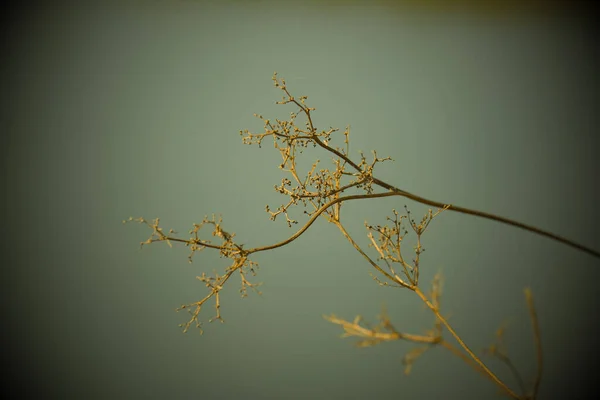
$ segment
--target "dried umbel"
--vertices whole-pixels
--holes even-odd
[[[184,333],[193,324],[202,332],[199,316],[204,304],[213,298],[216,315],[208,321],[223,320],[221,316],[220,292],[234,275],[239,276],[242,296],[247,296],[247,288],[258,292],[259,283],[250,283],[248,275],[256,276],[258,264],[250,259],[252,254],[272,250],[289,244],[307,231],[318,217],[322,217],[334,224],[373,270],[372,276],[379,285],[401,288],[415,293],[434,315],[432,328],[423,335],[399,331],[393,326],[385,310],[380,314],[378,326],[371,327],[359,316],[350,321],[331,315],[324,318],[344,329],[344,337],[359,337],[357,345],[363,347],[394,340],[405,340],[419,344],[404,357],[405,372],[409,374],[415,361],[425,352],[435,347],[445,348],[495,383],[508,395],[517,399],[532,399],[537,396],[542,370],[542,354],[539,325],[531,291],[525,290],[532,325],[538,368],[533,387],[529,390],[521,383],[519,395],[497,377],[467,345],[455,331],[441,312],[442,278],[440,274],[436,275],[427,294],[422,290],[419,279],[423,251],[422,237],[434,218],[444,211],[453,211],[499,222],[549,238],[600,258],[599,252],[541,229],[489,213],[429,200],[398,188],[377,178],[375,172],[378,164],[392,160],[388,157],[379,157],[374,150],[369,158],[362,153],[357,161],[350,157],[350,126],[342,132],[334,128],[318,130],[313,119],[314,108],[307,105],[307,96],[296,97],[291,94],[284,79],[279,79],[276,73],[272,77],[275,87],[282,91],[284,97],[276,103],[294,108],[287,120],[267,119],[255,114],[263,122],[264,132],[252,133],[247,130],[239,131],[244,144],[261,146],[269,140],[282,157],[279,168],[287,174],[274,189],[287,199],[274,209],[268,205],[264,208],[272,221],[282,216],[290,228],[301,223],[301,228],[284,240],[267,246],[248,248],[237,242],[235,234],[224,229],[222,218],[206,217],[189,231],[190,238],[178,237],[172,229],[166,234],[159,225],[159,219],[149,222],[143,218],[127,220],[146,224],[153,232],[142,245],[158,242],[183,243],[190,248],[189,262],[195,253],[206,249],[218,251],[220,257],[230,260],[229,266],[219,273],[210,276],[203,272],[198,278],[209,290],[201,300],[177,308],[190,312],[190,319],[182,325]],[[371,249],[363,249],[346,230],[343,221],[342,205],[346,202],[398,196],[407,198],[432,207],[420,221],[413,219],[407,207],[402,215],[393,209],[383,225],[365,224]],[[305,150],[319,147],[331,157],[331,168],[323,167],[317,159],[305,173],[301,173],[298,159]],[[501,343],[502,330],[497,342],[487,349],[487,354],[496,357],[507,366],[519,382],[524,382]],[[407,225],[416,237],[416,246],[407,250],[401,245],[408,232]],[[294,219],[290,212],[300,208],[305,217],[303,222]],[[449,332],[459,345],[454,345],[444,338],[444,331]],[[409,258],[406,253],[415,254]]]

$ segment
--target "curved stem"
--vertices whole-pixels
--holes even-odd
[[[585,252],[595,257],[600,258],[600,252],[558,235],[542,229],[513,220],[493,214],[454,205],[449,205],[448,210],[492,220],[532,232],[539,235],[544,236],[572,247]],[[373,177],[373,182],[382,187],[420,203],[440,208],[444,207],[444,203],[430,200],[422,197],[397,188]]]
[[[318,209],[301,229],[287,239],[278,243],[261,247],[259,247],[247,250],[247,254],[269,250],[284,246],[298,238],[301,235],[311,226],[322,213],[332,206],[343,201],[363,199],[397,196],[399,194],[392,192],[386,192],[384,193],[378,193],[359,195],[350,195],[342,197],[339,197],[325,204]]]
[[[578,243],[553,233],[513,220],[493,214],[463,207],[452,205],[447,209],[459,213],[471,215],[486,219],[492,220],[525,230],[551,239],[562,243],[587,253],[595,257],[600,258],[600,252]],[[372,182],[381,187],[394,192],[404,197],[420,203],[440,208],[444,207],[444,203],[439,202],[427,199],[395,187],[379,179],[372,177]],[[336,155],[357,171],[362,172],[360,166],[355,163],[346,155],[324,143],[317,136],[313,136],[312,140],[318,145],[324,149]],[[305,107],[294,101],[297,105],[301,107],[308,118],[311,130],[316,131],[313,125],[309,110]]]

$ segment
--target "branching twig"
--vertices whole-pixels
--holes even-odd
[[[247,249],[236,241],[235,234],[224,230],[221,218],[205,218],[190,231],[191,238],[177,237],[172,229],[166,234],[159,225],[159,219],[149,222],[143,218],[129,219],[146,225],[152,229],[151,235],[142,245],[160,242],[184,244],[190,248],[189,262],[195,253],[207,249],[217,250],[222,258],[228,258],[232,262],[220,275],[208,276],[204,273],[197,278],[208,288],[208,294],[200,300],[177,308],[191,313],[189,321],[181,325],[185,333],[193,323],[202,331],[199,315],[204,304],[214,297],[216,314],[210,321],[222,320],[220,306],[220,293],[231,276],[237,271],[240,275],[242,296],[246,296],[248,287],[260,294],[257,288],[261,284],[248,282],[247,273],[254,275],[259,265],[249,259],[252,254],[276,249],[289,244],[306,232],[320,216],[335,225],[349,242],[378,273],[374,278],[380,285],[408,289],[416,293],[436,317],[432,328],[423,336],[396,331],[385,311],[380,315],[378,326],[371,328],[359,316],[350,322],[332,315],[325,318],[344,329],[344,336],[360,337],[359,346],[371,346],[382,342],[402,339],[421,344],[404,356],[405,372],[409,373],[415,360],[432,347],[440,345],[494,382],[513,398],[521,398],[496,376],[468,347],[440,312],[441,279],[439,274],[435,276],[429,296],[425,295],[418,286],[423,251],[422,236],[434,218],[444,209],[499,222],[550,238],[600,258],[600,252],[538,228],[493,214],[430,200],[395,187],[377,178],[374,174],[378,164],[392,160],[388,157],[379,157],[374,150],[369,160],[361,151],[359,162],[350,157],[350,127],[340,134],[338,129],[319,130],[315,126],[312,113],[316,109],[306,104],[307,96],[293,97],[284,79],[278,79],[276,72],[272,78],[275,86],[283,92],[283,98],[276,104],[291,105],[297,108],[287,120],[271,120],[255,114],[263,122],[264,133],[252,133],[247,130],[239,131],[244,143],[261,147],[265,139],[270,138],[281,157],[280,169],[290,175],[274,186],[275,191],[288,198],[275,208],[265,207],[270,219],[284,218],[289,227],[300,223],[302,227],[281,242]],[[393,210],[393,217],[388,217],[385,225],[372,225],[365,223],[370,243],[378,258],[372,258],[345,229],[341,217],[343,203],[349,201],[382,198],[400,196],[438,209],[434,212],[431,208],[420,221],[414,220],[407,208],[404,216]],[[322,148],[331,156],[332,168],[322,167],[318,159],[304,174],[300,170],[297,157],[309,146]],[[537,396],[542,373],[542,356],[539,326],[531,292],[528,288],[525,293],[531,316],[537,355],[538,367],[532,398]],[[401,250],[402,242],[408,231],[403,225],[406,220],[416,235],[413,260],[406,259]],[[461,347],[456,347],[442,338],[443,328],[448,330]],[[299,205],[307,219],[302,223],[290,213]],[[207,226],[212,230],[212,236],[216,243],[199,235],[201,229]],[[337,147],[334,143],[339,135],[343,135],[343,145]],[[307,117],[303,127],[297,124],[298,116]],[[504,362],[511,368],[512,364],[508,358]],[[504,355],[496,351],[496,356]]]

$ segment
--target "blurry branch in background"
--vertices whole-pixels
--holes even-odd
[[[315,127],[312,114],[315,109],[306,104],[307,96],[294,97],[288,90],[286,82],[275,73],[272,77],[275,87],[282,91],[283,97],[277,104],[294,106],[288,120],[267,119],[255,114],[263,123],[264,132],[252,133],[247,130],[239,131],[244,144],[262,146],[267,138],[281,156],[280,169],[287,174],[274,189],[288,199],[274,209],[267,205],[265,209],[271,220],[283,219],[289,227],[298,225],[300,217],[293,213],[300,205],[305,220],[299,230],[281,242],[254,248],[246,248],[237,242],[234,234],[224,229],[222,218],[206,217],[189,231],[189,238],[175,236],[175,231],[165,233],[159,225],[159,219],[149,222],[143,218],[129,218],[126,222],[137,222],[147,225],[152,231],[151,235],[142,245],[158,242],[181,243],[190,248],[189,263],[196,252],[211,249],[219,252],[220,257],[229,260],[229,266],[220,274],[209,276],[204,273],[196,278],[207,287],[208,293],[198,301],[180,306],[177,310],[187,310],[190,315],[189,320],[181,326],[186,333],[193,324],[203,332],[199,316],[203,306],[214,297],[215,316],[208,322],[216,320],[223,322],[221,315],[220,293],[233,275],[239,276],[242,297],[251,289],[260,294],[257,288],[259,284],[250,282],[249,275],[255,276],[258,264],[249,258],[254,253],[276,249],[292,242],[308,230],[317,218],[322,217],[336,226],[354,248],[374,270],[373,278],[379,285],[407,289],[417,295],[435,316],[433,327],[423,335],[412,334],[396,330],[385,311],[379,317],[380,323],[372,328],[358,316],[351,322],[332,315],[324,318],[344,329],[344,336],[354,336],[360,339],[357,345],[364,347],[396,340],[406,340],[421,345],[404,356],[405,373],[409,373],[415,361],[430,348],[440,345],[494,382],[505,394],[517,399],[532,399],[536,397],[541,379],[542,357],[539,327],[530,289],[525,291],[532,321],[538,361],[538,373],[531,394],[525,394],[526,389],[519,375],[521,395],[517,394],[498,378],[464,342],[440,312],[442,281],[440,273],[435,276],[430,293],[425,294],[419,285],[421,255],[425,250],[422,244],[422,236],[434,218],[444,211],[452,211],[497,221],[547,237],[599,257],[598,252],[549,232],[496,215],[429,200],[397,188],[377,178],[374,173],[380,163],[391,161],[390,157],[379,157],[374,150],[369,158],[361,152],[358,161],[350,158],[350,127],[341,132],[335,128],[320,130]],[[420,203],[438,208],[428,210],[421,220],[415,220],[406,206],[403,215],[394,210],[384,225],[372,225],[365,223],[370,250],[363,249],[348,232],[342,222],[342,207],[345,202],[359,200],[370,200],[395,196],[405,197]],[[297,157],[310,147],[324,149],[331,158],[332,166],[328,168],[322,167],[318,158],[304,174],[300,170]],[[407,259],[401,250],[402,241],[409,232],[405,227],[408,223],[417,240],[413,259]],[[487,353],[501,359],[510,370],[516,371],[503,349],[491,346]],[[444,329],[448,331],[459,345],[453,345],[442,337]],[[207,227],[211,235],[200,236],[200,231]],[[334,146],[335,138],[341,139],[342,143]],[[305,120],[303,124],[298,123],[299,116]]]

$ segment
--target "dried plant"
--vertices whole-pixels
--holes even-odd
[[[230,265],[220,274],[209,276],[204,273],[197,278],[207,287],[208,292],[201,300],[177,308],[190,312],[189,320],[180,325],[186,333],[193,324],[203,333],[199,315],[204,305],[214,297],[215,316],[208,321],[221,320],[220,292],[235,273],[239,276],[242,296],[246,296],[248,288],[258,292],[259,284],[249,282],[249,275],[255,276],[258,264],[250,259],[252,254],[275,249],[289,244],[307,231],[318,217],[322,217],[337,227],[343,235],[374,270],[373,278],[379,285],[396,287],[414,292],[434,315],[432,329],[420,335],[399,331],[392,324],[384,309],[380,316],[378,326],[369,326],[359,315],[351,321],[332,315],[324,317],[329,321],[342,327],[344,331],[343,337],[356,337],[358,346],[365,347],[388,341],[403,340],[420,344],[404,356],[405,373],[410,373],[416,360],[425,352],[437,346],[446,349],[496,384],[504,394],[516,399],[534,399],[537,395],[542,374],[542,354],[539,324],[530,288],[525,290],[531,320],[538,367],[533,387],[528,389],[523,379],[510,359],[502,341],[504,328],[497,330],[497,341],[483,352],[497,358],[509,368],[519,383],[519,394],[499,379],[459,336],[441,312],[442,280],[441,274],[436,274],[428,293],[423,292],[419,279],[421,256],[423,252],[422,236],[434,218],[444,211],[452,211],[492,220],[541,235],[599,257],[599,252],[549,232],[525,224],[492,214],[430,200],[397,188],[377,178],[375,172],[377,164],[392,160],[388,157],[380,158],[374,150],[370,158],[360,152],[360,160],[354,161],[350,156],[350,126],[340,133],[338,129],[318,130],[313,120],[314,107],[306,105],[307,96],[294,97],[289,91],[286,82],[275,73],[272,77],[275,87],[282,91],[284,97],[276,104],[293,106],[294,110],[287,120],[271,120],[255,114],[264,124],[264,132],[252,133],[247,130],[239,131],[244,144],[260,146],[269,139],[283,158],[279,168],[289,174],[274,189],[287,198],[285,203],[274,209],[265,206],[270,219],[284,218],[289,228],[299,223],[290,216],[290,208],[301,207],[307,219],[296,233],[278,243],[266,246],[247,249],[235,241],[235,234],[224,230],[221,218],[206,217],[189,232],[190,238],[177,237],[175,232],[164,233],[158,218],[151,222],[143,218],[131,219],[122,222],[135,221],[147,225],[153,233],[142,245],[158,242],[183,243],[190,248],[189,263],[195,253],[208,248],[218,251],[220,256],[230,260]],[[404,197],[432,207],[420,221],[414,220],[407,207],[402,215],[394,209],[384,225],[365,225],[372,250],[363,249],[346,230],[341,219],[343,203],[351,201],[393,196]],[[316,160],[306,174],[300,174],[297,157],[310,146],[322,148],[333,156],[333,168],[321,168]],[[416,236],[416,245],[412,250],[414,257],[407,260],[402,243],[408,232],[407,225]],[[205,226],[210,229],[216,243],[199,233]],[[449,332],[458,345],[454,345],[443,337],[444,330]],[[299,116],[306,120],[303,125],[298,123]],[[341,144],[334,145],[337,136]]]

